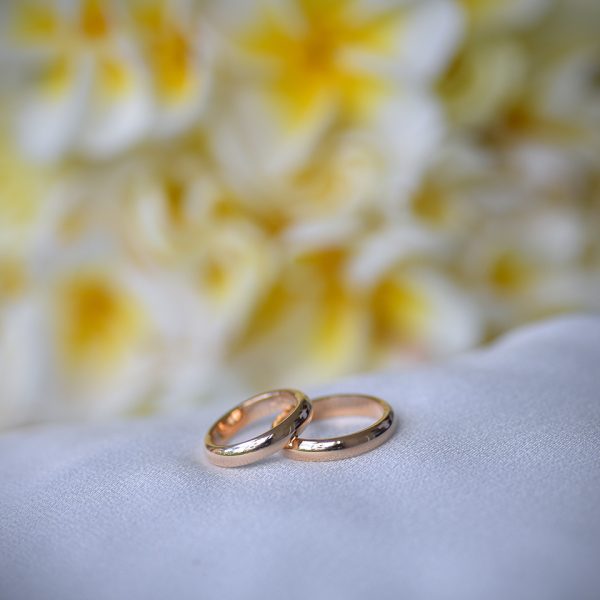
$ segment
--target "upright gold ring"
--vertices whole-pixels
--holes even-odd
[[[288,389],[280,389],[266,392],[253,396],[232,409],[215,422],[209,430],[204,440],[207,457],[214,464],[221,467],[234,467],[246,465],[262,459],[284,448],[294,436],[298,435],[310,421],[312,416],[312,406],[307,396],[300,391]],[[278,410],[280,411],[270,430],[248,440],[233,444],[226,444],[227,440],[237,433],[244,427],[260,418],[267,416]]]
[[[312,399],[313,409],[312,421],[341,416],[369,416],[377,419],[373,424],[352,434],[329,438],[317,439],[306,439],[299,437],[294,437],[284,449],[285,456],[292,459],[307,461],[324,461],[348,458],[370,451],[387,441],[393,433],[395,425],[395,419],[393,411],[389,404],[376,397],[359,394],[336,394]]]

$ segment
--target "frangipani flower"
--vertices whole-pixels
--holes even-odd
[[[97,418],[169,407],[186,406],[195,401],[209,388],[222,355],[223,338],[221,329],[212,326],[210,312],[188,285],[169,274],[158,271],[149,272],[123,260],[121,255],[92,248],[71,248],[67,254],[44,265],[45,276],[38,274],[36,289],[11,309],[0,348],[2,367],[12,367],[0,389],[8,404],[4,418],[9,424],[28,420],[62,418]],[[13,347],[3,344],[10,340],[17,340]]]
[[[347,250],[332,247],[302,254],[290,259],[251,318],[240,339],[233,349],[232,364],[241,377],[253,387],[264,385],[266,380],[259,364],[269,364],[270,378],[276,386],[286,381],[291,385],[299,385],[300,381],[313,382],[355,369],[366,361],[369,351],[369,313],[365,310],[364,291],[358,288],[351,289],[344,277],[344,267],[348,259]],[[270,352],[273,347],[280,349],[275,353]]]
[[[403,69],[398,62],[408,50],[407,41],[422,14],[415,15],[401,5],[378,8],[353,0],[341,0],[326,4],[313,0],[299,0],[283,5],[271,4],[254,30],[250,31],[241,42],[244,50],[264,62],[272,83],[272,100],[275,108],[280,109],[282,120],[292,128],[303,126],[307,121],[320,120],[332,112],[343,120],[351,122],[360,121],[372,114],[378,102],[390,92],[397,76],[422,76],[430,73],[414,73],[414,68]],[[433,17],[452,17],[448,5],[437,3],[442,12],[428,15],[430,26],[434,26]],[[445,23],[442,32],[443,37],[454,34],[447,29],[457,25]],[[440,63],[440,58],[430,59],[434,64]]]
[[[172,3],[161,0],[131,0],[131,22],[142,49],[142,53],[151,78],[155,115],[151,132],[159,138],[171,137],[184,132],[196,123],[204,107],[210,85],[212,56],[212,35],[194,0]]]
[[[279,263],[272,241],[257,223],[253,223],[235,197],[207,168],[207,164],[198,156],[191,156],[183,153],[176,163],[176,168],[162,167],[157,163],[153,169],[146,164],[125,173],[120,184],[128,189],[128,197],[123,206],[127,215],[127,226],[121,233],[139,263],[161,266],[179,274],[188,281],[191,290],[202,299],[207,318],[206,327],[215,330],[215,336],[226,343],[230,332],[235,329],[251,310],[265,288],[269,285]]]
[[[4,325],[0,358],[5,376],[1,385],[7,413],[4,417],[9,423],[71,415],[90,416],[126,410],[138,401],[145,384],[140,369],[142,361],[139,350],[148,328],[140,304],[121,278],[103,265],[92,265],[66,272],[44,285],[38,280],[34,290],[11,308]],[[12,339],[15,346],[5,344]]]
[[[376,364],[390,366],[401,361],[430,359],[455,353],[470,347],[479,342],[483,332],[481,312],[469,295],[438,268],[430,266],[409,265],[394,269],[381,280],[373,292],[374,337],[373,342]]]
[[[13,101],[23,104],[14,108],[19,112],[17,127],[21,145],[30,157],[42,160],[54,160],[73,150],[91,157],[106,157],[129,147],[147,135],[173,135],[188,127],[200,110],[207,87],[208,69],[204,50],[205,38],[199,36],[196,16],[189,21],[183,20],[165,5],[157,2],[146,3],[143,10],[135,10],[130,5],[92,0],[53,1],[49,3],[27,0],[23,2],[13,2],[8,15],[5,35],[10,41],[9,51],[14,69],[18,69],[25,102],[19,94]]]
[[[437,106],[426,94],[408,94],[383,104],[370,126],[334,130],[322,139],[310,157],[297,163],[294,168],[281,172],[265,173],[256,169],[255,163],[229,153],[220,163],[222,177],[235,194],[237,203],[269,229],[294,240],[305,238],[313,232],[324,240],[363,226],[364,220],[370,215],[393,212],[398,205],[403,203],[419,182],[443,133],[443,121]]]
[[[560,49],[559,53],[540,56],[536,68],[536,74],[521,91],[520,95],[510,107],[498,130],[502,144],[501,148],[520,169],[526,179],[538,189],[545,189],[550,193],[561,188],[568,193],[578,190],[586,177],[585,173],[592,173],[600,168],[600,112],[599,108],[600,94],[593,83],[600,53],[600,44],[580,32],[573,38],[556,42]]]
[[[481,149],[457,139],[447,139],[443,149],[437,153],[428,172],[412,195],[406,208],[407,212],[406,219],[428,230],[440,242],[455,242],[463,237],[465,233],[472,231],[476,223],[478,209],[472,199],[483,179],[489,180],[489,172],[494,169],[489,157]]]
[[[266,175],[292,169],[307,159],[317,140],[327,128],[336,124],[364,126],[379,117],[378,108],[394,99],[426,88],[446,62],[460,32],[460,14],[451,2],[439,1],[392,4],[386,8],[374,3],[346,0],[325,3],[314,0],[287,0],[283,2],[256,2],[255,17],[239,33],[230,35],[237,50],[228,71],[231,85],[242,85],[242,94],[228,95],[227,102],[220,103],[214,117],[216,123],[214,143],[217,153],[225,160],[255,165],[253,170]],[[415,49],[424,34],[430,39],[427,48]],[[400,105],[397,114],[404,110]]]
[[[504,329],[508,322],[523,322],[543,316],[596,304],[593,294],[594,287],[588,284],[585,269],[579,266],[586,246],[585,223],[578,213],[566,207],[533,207],[504,215],[496,214],[494,219],[483,226],[482,235],[468,245],[465,252],[464,273],[480,297],[479,301],[482,308],[486,312],[492,334]]]
[[[54,305],[52,309],[54,316],[55,335],[62,366],[81,376],[91,371],[92,375],[114,369],[118,363],[123,363],[126,354],[134,354],[133,349],[147,331],[147,318],[143,313],[141,303],[137,302],[134,296],[112,271],[91,265],[59,278],[54,291]]]
[[[478,340],[482,332],[480,314],[468,296],[433,266],[412,264],[409,254],[379,272],[370,280],[356,277],[354,263],[361,258],[351,250],[340,246],[300,254],[290,263],[261,305],[236,350],[233,363],[253,386],[265,385],[258,365],[265,361],[270,348],[277,345],[281,352],[269,359],[275,383],[307,381],[313,382],[334,377],[367,366],[388,366],[392,363],[401,364],[447,354],[470,346]]]

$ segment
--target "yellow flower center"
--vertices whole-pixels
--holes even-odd
[[[85,365],[97,367],[101,369],[115,365],[129,352],[138,341],[143,328],[143,320],[139,307],[132,297],[105,273],[92,273],[79,274],[64,282],[59,292],[57,300],[58,324],[58,334],[68,365],[75,367]]]
[[[425,184],[421,190],[414,197],[412,203],[412,208],[414,212],[419,218],[428,223],[435,226],[442,226],[448,220],[449,212],[448,199],[444,197],[443,192],[432,184]]]
[[[426,327],[431,311],[430,304],[425,295],[408,282],[400,279],[389,279],[382,282],[376,289],[373,296],[373,311],[377,336],[384,341],[400,344],[410,343],[418,339]]]
[[[336,0],[330,3],[314,0],[297,0],[297,5],[302,18],[301,30],[291,30],[272,15],[267,15],[265,19],[243,42],[243,46],[250,52],[269,61],[276,66],[277,73],[273,82],[273,90],[292,126],[300,126],[305,119],[326,108],[333,106],[339,109],[344,118],[361,118],[367,115],[375,102],[385,93],[387,86],[383,78],[358,67],[346,58],[349,51],[382,55],[390,53],[394,42],[394,29],[399,23],[399,12],[386,12],[374,17],[358,17],[353,14],[355,0]]]
[[[512,252],[508,252],[498,256],[491,266],[489,276],[492,285],[498,290],[505,293],[514,293],[523,289],[532,279],[534,275],[532,266],[523,258]]]
[[[80,29],[84,36],[89,39],[98,39],[106,36],[109,31],[109,20],[102,6],[102,3],[97,0],[85,0],[82,6],[80,16]]]
[[[153,38],[150,42],[150,61],[153,68],[157,93],[166,101],[176,101],[186,96],[193,86],[193,74],[191,58],[192,50],[186,37],[173,24],[164,24],[162,28]]]

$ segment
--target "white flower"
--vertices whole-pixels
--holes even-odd
[[[468,242],[463,254],[464,274],[475,292],[494,332],[507,327],[511,323],[518,323],[552,313],[595,306],[598,301],[590,293],[593,288],[586,281],[588,277],[582,259],[587,244],[585,223],[582,215],[569,206],[553,207],[533,202],[529,207],[509,212],[504,215],[496,213],[480,226],[480,234]]]
[[[293,384],[318,382],[370,366],[395,366],[456,352],[478,342],[482,334],[481,312],[465,292],[423,255],[423,242],[398,250],[392,263],[372,255],[394,253],[401,236],[394,240],[389,236],[385,245],[364,247],[369,258],[363,259],[360,244],[337,245],[304,251],[292,258],[254,316],[234,355],[233,365],[250,387],[259,387],[268,381],[275,386],[287,381]],[[258,365],[269,363],[270,369],[266,374]],[[364,267],[368,262],[373,266],[367,278]]]
[[[141,263],[158,265],[175,273],[188,281],[191,291],[199,297],[207,313],[207,327],[211,327],[224,346],[245,320],[278,269],[278,258],[274,247],[268,236],[244,214],[243,208],[236,203],[236,199],[209,170],[200,157],[183,153],[171,165],[163,166],[151,159],[134,170],[125,172],[115,188],[116,196],[123,195],[118,190],[128,190],[127,199],[119,205],[116,219],[128,223],[122,232],[127,245]]]
[[[146,3],[142,6],[85,0],[43,3],[28,0],[11,3],[3,30],[4,45],[8,50],[7,68],[16,72],[18,91],[12,94],[13,110],[18,113],[17,132],[22,147],[31,158],[47,161],[55,160],[73,151],[94,158],[110,156],[127,148],[149,135],[171,135],[182,132],[196,119],[206,94],[208,75],[206,44],[208,37],[198,32],[197,17],[188,10],[180,14],[157,2]]]
[[[221,91],[210,118],[212,123],[211,140],[220,162],[237,177],[239,170],[244,180],[244,169],[259,177],[287,174],[308,161],[323,133],[334,126],[367,127],[381,119],[380,108],[389,113],[395,102],[397,120],[405,125],[414,113],[417,121],[422,118],[414,95],[422,95],[448,59],[460,33],[460,15],[451,2],[437,1],[393,5],[386,7],[350,0],[332,5],[312,0],[287,0],[283,2],[255,2],[245,15],[251,24],[232,33],[225,28],[224,38],[237,49],[225,72]],[[425,34],[430,42],[424,48],[419,44]],[[222,12],[231,6],[224,2]],[[391,128],[398,129],[392,119]]]
[[[6,324],[0,347],[0,359],[3,372],[11,370],[1,384],[6,413],[3,417],[5,425],[19,421],[73,418],[99,418],[167,407],[172,411],[197,401],[210,385],[222,354],[223,333],[212,326],[210,312],[188,285],[175,276],[156,270],[144,271],[135,265],[124,261],[122,255],[93,247],[72,248],[43,265],[44,274],[38,273],[35,287],[5,314]]]
[[[362,228],[366,218],[375,215],[381,220],[397,211],[397,207],[405,202],[419,182],[443,133],[443,123],[438,109],[427,94],[406,94],[386,101],[368,126],[349,128],[326,135],[307,160],[284,172],[265,173],[257,170],[255,164],[234,153],[223,159],[220,164],[223,178],[234,193],[236,200],[248,213],[276,234],[280,234],[293,245],[304,244],[308,246],[343,238]]]
[[[31,420],[73,416],[95,416],[127,411],[138,401],[147,384],[147,369],[140,348],[148,331],[146,316],[137,297],[131,290],[131,278],[121,270],[118,274],[100,263],[61,269],[60,274],[53,270],[51,281],[43,281],[38,273],[35,287],[7,316],[7,337],[3,336],[2,369],[11,370],[3,389],[7,404],[19,409],[4,416],[8,421],[23,419]],[[19,340],[14,351],[8,344],[11,339]]]
[[[362,289],[350,289],[345,279],[344,266],[347,260],[347,249],[331,247],[306,252],[288,260],[281,270],[280,275],[249,320],[248,325],[234,348],[231,364],[249,388],[283,385],[306,385],[357,369],[366,362],[369,351],[369,314],[365,307]]]
[[[483,317],[482,313],[467,291],[454,283],[441,269],[431,266],[409,265],[399,265],[384,276],[373,292],[373,311],[376,336],[374,342],[376,364],[390,367],[407,362],[420,361],[453,354],[472,347],[481,341],[483,333]]]

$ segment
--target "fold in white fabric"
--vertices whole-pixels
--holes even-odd
[[[254,466],[227,470],[209,466],[197,457],[204,431],[232,400],[200,409],[191,416],[118,422],[113,424],[45,426],[0,435],[0,596],[3,600],[214,599],[375,599],[434,600],[458,599],[597,600],[600,594],[600,317],[566,317],[517,331],[490,348],[445,363],[412,371],[358,376],[313,391],[361,392],[380,396],[392,404],[401,422],[395,437],[375,451],[353,459],[324,463],[292,462],[279,455]]]

